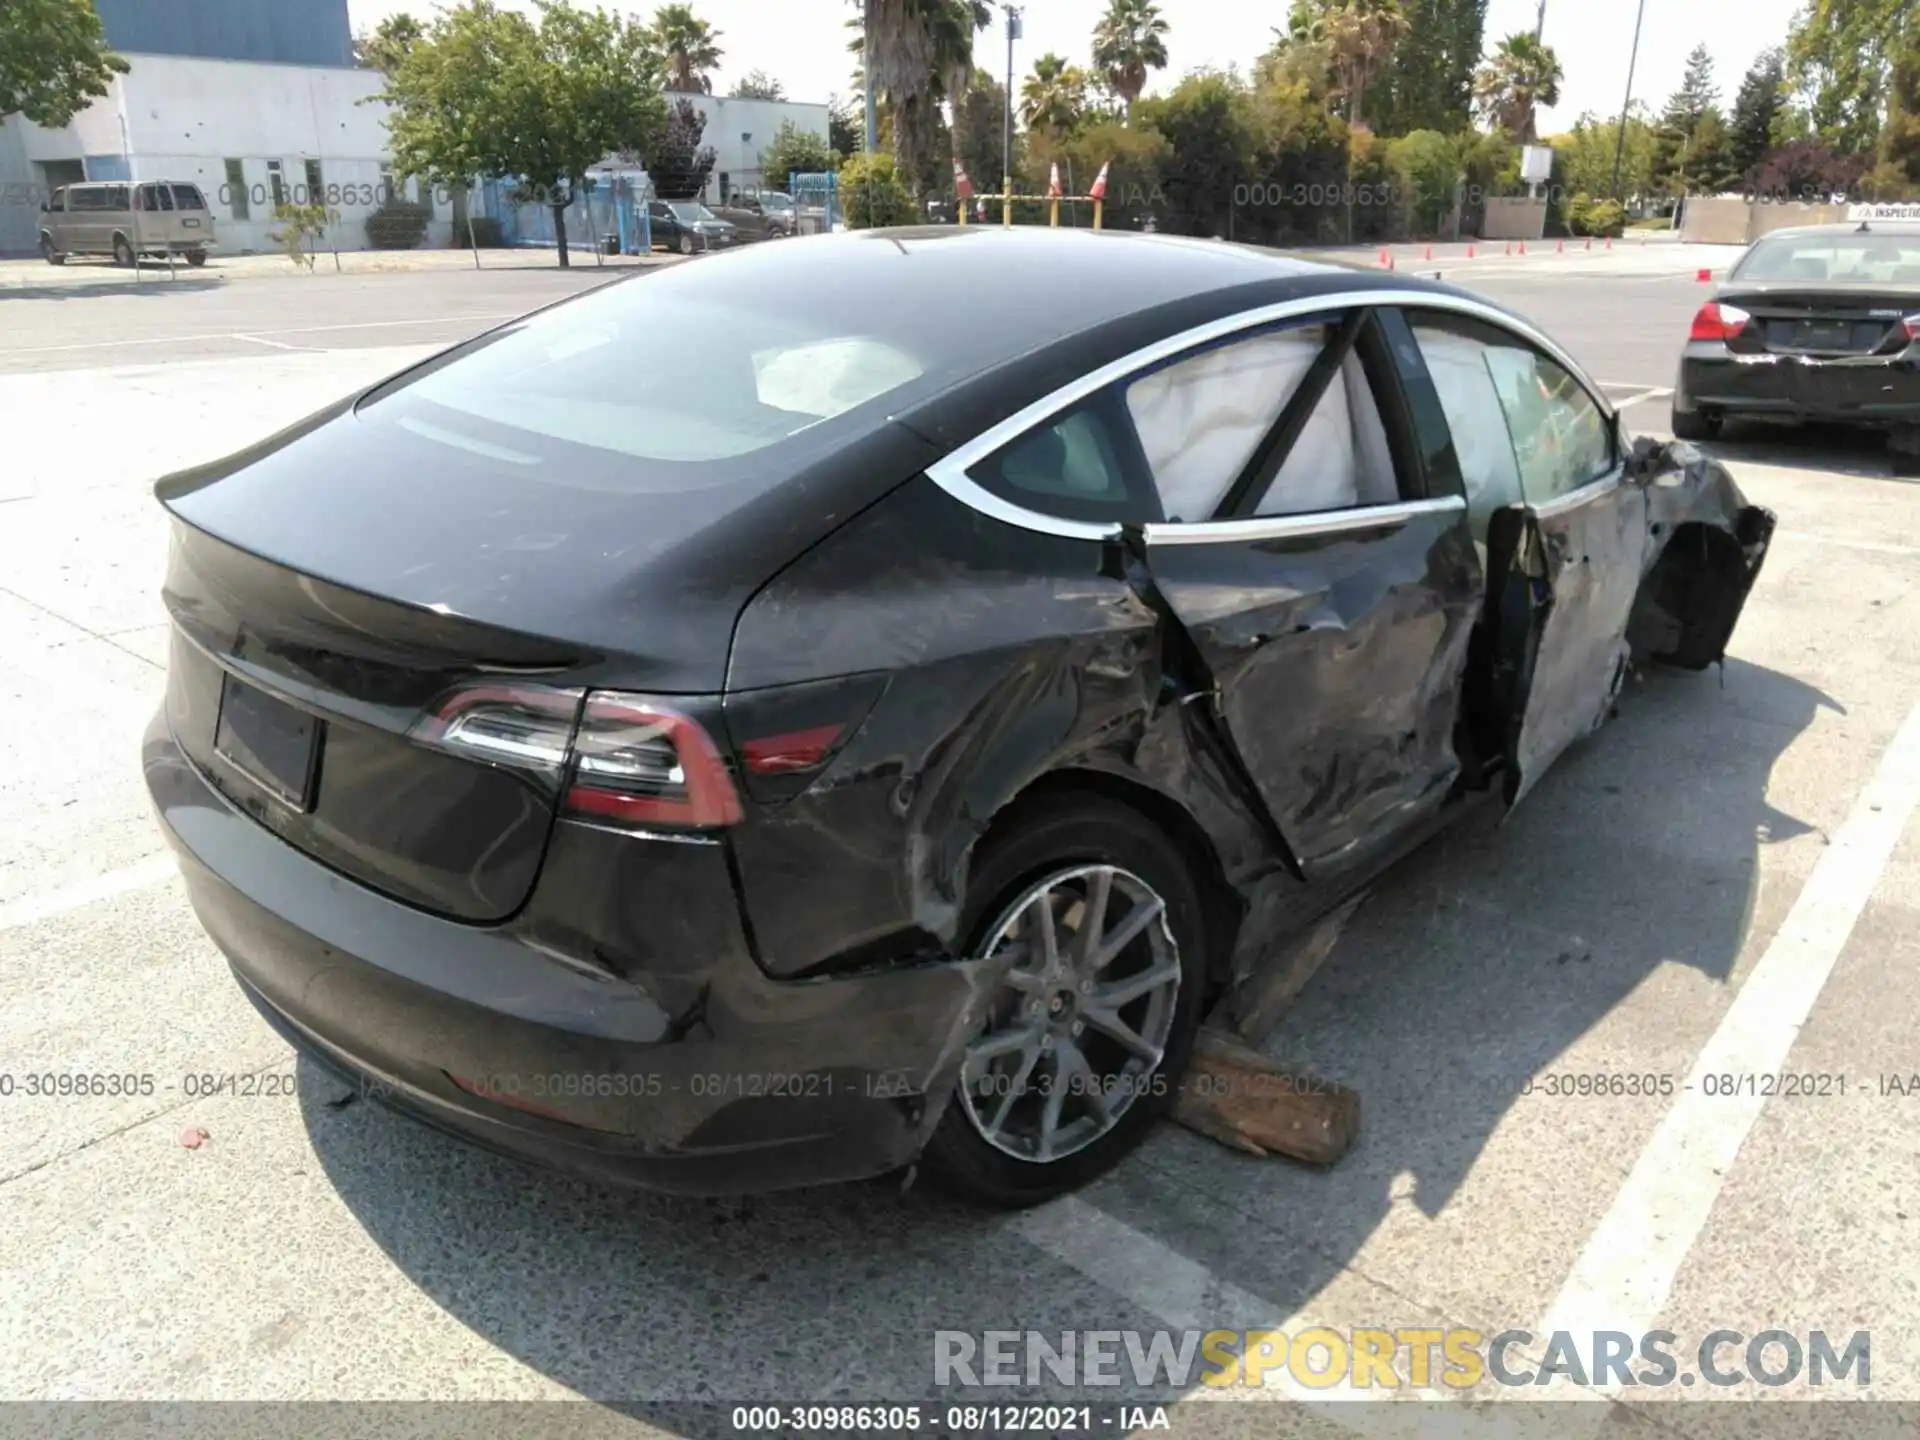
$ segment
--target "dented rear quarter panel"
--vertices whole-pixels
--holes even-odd
[[[1150,805],[1173,806],[1193,834],[1204,836],[1221,870],[1244,879],[1276,864],[1262,826],[1212,758],[1200,752],[1166,668],[1166,621],[1125,578],[1117,547],[1025,531],[977,513],[922,476],[899,489],[774,580],[748,607],[735,634],[730,693],[859,670],[888,670],[894,678],[859,730],[806,793],[776,806],[755,806],[731,838],[758,960],[773,975],[793,975],[954,952],[965,944],[962,909],[970,853],[997,815],[1045,776],[1079,775],[1088,785],[1133,787]]]

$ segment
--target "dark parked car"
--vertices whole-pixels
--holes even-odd
[[[733,224],[717,216],[699,201],[655,201],[648,203],[652,244],[656,247],[664,247],[686,255],[729,247],[739,240],[739,232]]]
[[[792,237],[797,231],[797,210],[793,198],[783,193],[768,191],[755,194],[737,194],[714,211],[717,217],[734,225],[742,240],[760,240]]]
[[[166,698],[145,743],[145,775],[198,913],[252,1002],[297,1048],[405,1112],[513,1155],[674,1191],[731,1191],[872,1176],[913,1162],[974,1198],[1019,1205],[1067,1190],[1116,1163],[1171,1101],[1204,1011],[1262,977],[1293,933],[1468,809],[1512,804],[1609,712],[1634,652],[1701,668],[1722,656],[1774,524],[1689,446],[1628,449],[1613,411],[1566,353],[1523,321],[1459,290],[1213,242],[1071,230],[921,227],[766,247],[607,286],[485,334],[232,457],[159,482],[173,537],[164,597],[175,627]]]
[[[1822,421],[1889,429],[1910,441],[1920,418],[1920,223],[1877,222],[1781,230],[1760,239],[1742,256],[1716,294],[1696,315],[1682,359],[1672,406],[1672,431],[1683,439],[1711,439],[1729,417]]]

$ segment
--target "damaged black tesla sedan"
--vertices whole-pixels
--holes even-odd
[[[199,916],[260,1012],[300,1051],[404,1111],[474,1141],[581,1173],[691,1193],[845,1180],[914,1164],[978,1200],[1018,1205],[1061,1193],[1115,1164],[1171,1101],[1204,1011],[1256,983],[1286,938],[1475,804],[1511,805],[1608,712],[1635,653],[1700,669],[1722,657],[1774,524],[1688,446],[1635,447],[1570,356],[1522,321],[1457,290],[1215,243],[1135,235],[938,227],[815,238],[616,283],[485,334],[228,460],[159,482],[171,518],[169,686],[144,748],[147,780]]]

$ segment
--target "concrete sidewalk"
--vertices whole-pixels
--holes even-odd
[[[70,259],[63,265],[51,265],[38,258],[0,260],[0,291],[109,287],[117,289],[192,283],[196,285],[257,278],[323,277],[336,274],[410,273],[485,270],[559,270],[556,255],[551,249],[535,248],[480,249],[476,268],[475,252],[465,249],[319,252],[311,272],[279,253],[244,256],[215,256],[197,270],[180,261],[170,271],[164,263],[147,260],[137,274],[106,259]],[[644,257],[597,255],[590,250],[575,249],[570,251],[571,269],[636,268],[675,263],[682,257],[662,254]]]

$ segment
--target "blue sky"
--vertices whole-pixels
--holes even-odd
[[[694,0],[696,10],[720,31],[725,55],[721,84],[756,68],[776,77],[794,99],[819,100],[848,89],[849,67],[842,21],[855,12],[846,0]],[[1704,40],[1714,55],[1724,103],[1729,103],[1742,75],[1759,50],[1782,41],[1800,0],[1648,0],[1633,94],[1657,108],[1679,83],[1688,51]],[[1584,110],[1616,113],[1624,96],[1635,16],[1636,0],[1547,0],[1545,39],[1558,50],[1566,71],[1561,105],[1545,116],[1547,129],[1565,128]],[[1284,24],[1288,0],[1160,0],[1170,26],[1170,65],[1159,86],[1195,67],[1246,64],[1265,49],[1274,26]],[[1104,0],[1028,0],[1024,38],[1015,50],[1016,73],[1025,75],[1037,55],[1054,49],[1083,64]],[[1539,0],[1492,0],[1487,27],[1488,40],[1535,25]],[[396,10],[431,13],[433,0],[348,0],[355,29],[370,26]],[[1006,68],[1004,33],[982,34],[975,50],[980,63],[998,74]],[[655,8],[654,0],[605,0],[608,8],[646,15]],[[527,0],[503,0],[528,9]]]

